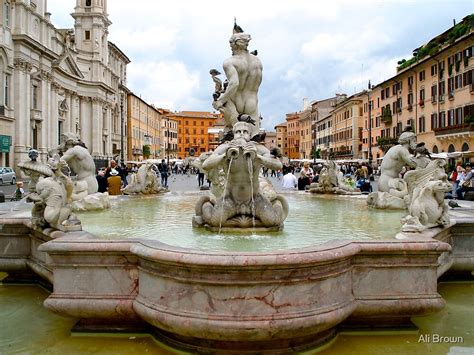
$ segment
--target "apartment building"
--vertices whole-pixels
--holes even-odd
[[[312,137],[311,132],[312,127],[311,114],[311,105],[308,105],[304,110],[299,113],[299,130],[300,136],[299,159],[308,159],[312,157],[312,153],[313,143],[311,137]]]
[[[363,101],[362,96],[364,95],[360,93],[351,96],[343,101],[337,103],[331,112],[332,124],[331,123],[333,137],[331,141],[332,145],[332,156],[336,159],[353,159],[361,157],[362,145],[362,138],[363,112],[362,105]]]
[[[273,131],[268,131],[266,132],[265,133],[265,138],[263,143],[265,147],[269,149],[270,150],[276,147],[277,147],[277,133]]]
[[[300,113],[298,112],[286,114],[287,128],[287,142],[288,146],[287,151],[287,157],[290,159],[300,159]]]
[[[207,152],[212,148],[215,148],[215,134],[209,132],[209,128],[212,128],[216,122],[222,115],[218,113],[195,111],[183,111],[179,112],[172,112],[167,115],[170,119],[175,119],[178,123],[178,151],[177,149],[178,158],[183,159],[192,155],[198,156],[202,153]]]
[[[321,151],[324,144],[320,144],[318,143],[320,136],[318,133],[318,127],[321,121],[329,115],[333,108],[336,102],[336,97],[326,99],[313,101],[311,105],[311,132],[312,148],[317,156],[321,157]]]
[[[473,55],[474,37],[472,25],[474,16],[468,16],[461,22],[414,51],[414,57],[408,61],[401,61],[395,76],[377,85],[366,93],[363,104],[364,110],[363,149],[365,158],[369,158],[369,139],[371,138],[373,158],[381,158],[388,149],[395,144],[400,133],[409,128],[416,132],[418,142],[424,142],[429,150],[435,153],[474,150],[474,80],[473,76],[474,62]],[[369,111],[372,117],[369,125]],[[369,99],[371,104],[369,110]]]
[[[287,157],[288,155],[288,147],[287,126],[287,122],[283,122],[275,126],[277,147],[280,149],[282,156]]]

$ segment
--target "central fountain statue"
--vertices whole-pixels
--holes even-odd
[[[271,151],[261,144],[260,123],[261,119],[258,108],[258,91],[262,78],[262,65],[255,52],[249,53],[247,47],[251,38],[235,22],[233,33],[229,41],[233,56],[225,60],[223,66],[227,79],[223,86],[217,76],[219,72],[213,68],[210,72],[216,87],[213,106],[223,114],[226,125],[222,142],[214,152],[202,155],[196,161],[195,165],[205,172],[213,184],[212,195],[201,197],[196,206],[196,215],[193,219],[193,225],[217,231],[253,230],[257,229],[268,231],[281,230],[288,213],[288,204],[282,196],[277,195],[269,181],[259,176],[262,165],[275,171],[281,169],[283,165],[278,158],[278,152]]]

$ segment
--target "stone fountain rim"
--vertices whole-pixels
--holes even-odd
[[[40,250],[53,254],[62,254],[74,251],[86,254],[107,251],[129,252],[146,260],[157,261],[174,264],[190,264],[215,267],[224,266],[244,266],[277,265],[283,267],[298,264],[308,264],[333,262],[337,260],[349,259],[357,255],[380,253],[379,254],[398,252],[408,254],[431,253],[435,250],[450,251],[450,245],[431,238],[443,232],[443,228],[436,228],[402,240],[379,241],[359,240],[340,240],[328,242],[314,247],[262,252],[242,252],[208,251],[177,247],[157,241],[148,241],[141,239],[101,239],[94,235],[85,231],[65,233],[60,231],[55,231],[50,234],[54,241],[45,243],[39,247]]]

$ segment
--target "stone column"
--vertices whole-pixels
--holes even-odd
[[[30,108],[31,104],[30,91],[30,74],[32,67],[31,63],[21,58],[16,58],[14,61],[14,94],[13,98],[14,106],[15,128],[14,139],[14,162],[15,167],[21,160],[27,160],[27,151],[30,146],[30,133],[31,129],[30,120]]]
[[[94,97],[92,100],[92,116],[91,114],[92,122],[92,144],[91,149],[92,153],[90,154],[94,157],[97,157],[101,155],[102,149],[102,110],[99,99]]]
[[[92,133],[92,122],[93,120],[91,106],[91,98],[82,96],[80,100],[80,111],[81,139],[86,145],[90,152],[92,151],[92,144],[93,140]]]

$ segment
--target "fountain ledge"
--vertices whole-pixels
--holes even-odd
[[[474,269],[474,223],[466,221],[420,233],[406,233],[391,241],[335,241],[310,248],[258,253],[226,252],[209,252],[174,247],[158,242],[139,240],[102,240],[86,232],[72,232],[46,231],[42,233],[31,230],[28,219],[0,219],[0,270],[19,278],[24,274],[34,273],[54,285],[54,290],[45,302],[46,307],[59,314],[104,324],[146,322],[169,341],[194,349],[210,348],[215,349],[293,349],[327,339],[335,334],[339,325],[393,326],[407,323],[410,317],[435,312],[444,307],[444,302],[437,292],[437,279],[445,272],[469,272]]]

